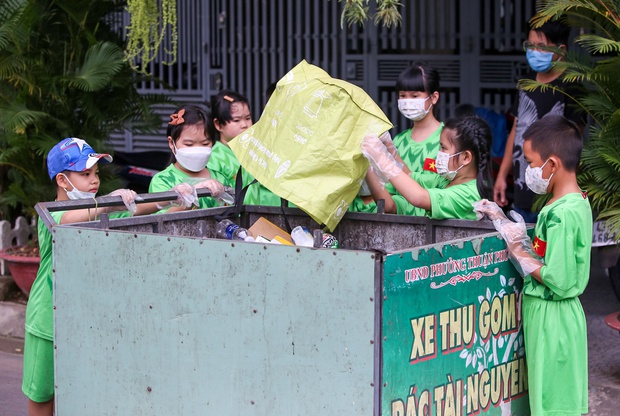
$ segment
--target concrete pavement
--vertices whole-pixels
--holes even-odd
[[[27,416],[27,400],[21,391],[22,367],[23,339],[6,337],[0,336],[0,416]]]
[[[620,414],[620,332],[611,329],[604,322],[605,316],[613,312],[620,311],[620,303],[612,291],[606,271],[602,267],[595,250],[593,256],[590,282],[581,299],[587,317],[588,329],[589,361],[589,403],[591,416],[616,416]],[[27,416],[27,402],[21,391],[22,358],[23,348],[23,317],[25,310],[24,303],[0,302],[0,416]]]
[[[24,335],[25,305],[24,301],[14,300],[10,302],[0,302],[0,416],[27,416],[27,400],[21,391],[23,342]]]

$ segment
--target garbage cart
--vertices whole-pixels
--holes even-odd
[[[340,243],[340,249],[302,247],[215,239],[216,219],[227,207],[139,217],[101,220],[69,225],[55,225],[48,212],[95,205],[92,201],[41,203],[37,208],[53,235],[56,411],[58,416],[89,415],[214,415],[237,414],[268,415],[404,415],[529,414],[524,349],[518,305],[522,282],[506,256],[505,246],[490,223],[458,220],[435,221],[420,217],[355,213],[347,213],[332,233]],[[318,227],[304,212],[294,208],[246,206],[237,220],[246,228],[262,217],[283,228],[288,224]],[[96,204],[104,206],[113,197],[101,197]]]

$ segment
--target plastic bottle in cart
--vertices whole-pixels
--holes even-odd
[[[250,232],[245,228],[241,227],[228,219],[225,219],[217,223],[216,232],[218,238],[233,240],[236,240],[252,242],[255,240],[254,239]]]
[[[314,239],[312,233],[306,227],[298,226],[291,231],[291,237],[296,246],[314,247]]]

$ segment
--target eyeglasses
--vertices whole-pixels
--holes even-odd
[[[550,51],[554,51],[558,49],[559,49],[557,45],[549,45],[541,42],[539,43],[535,43],[528,40],[527,40],[523,42],[523,47],[524,51],[532,50],[536,49]]]

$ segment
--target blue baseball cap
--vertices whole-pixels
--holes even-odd
[[[108,154],[95,153],[91,146],[87,144],[84,140],[77,138],[66,138],[53,147],[50,151],[47,157],[47,164],[49,176],[53,180],[57,174],[67,170],[72,171],[84,171],[90,168],[100,161],[106,163],[112,162],[112,157]]]

